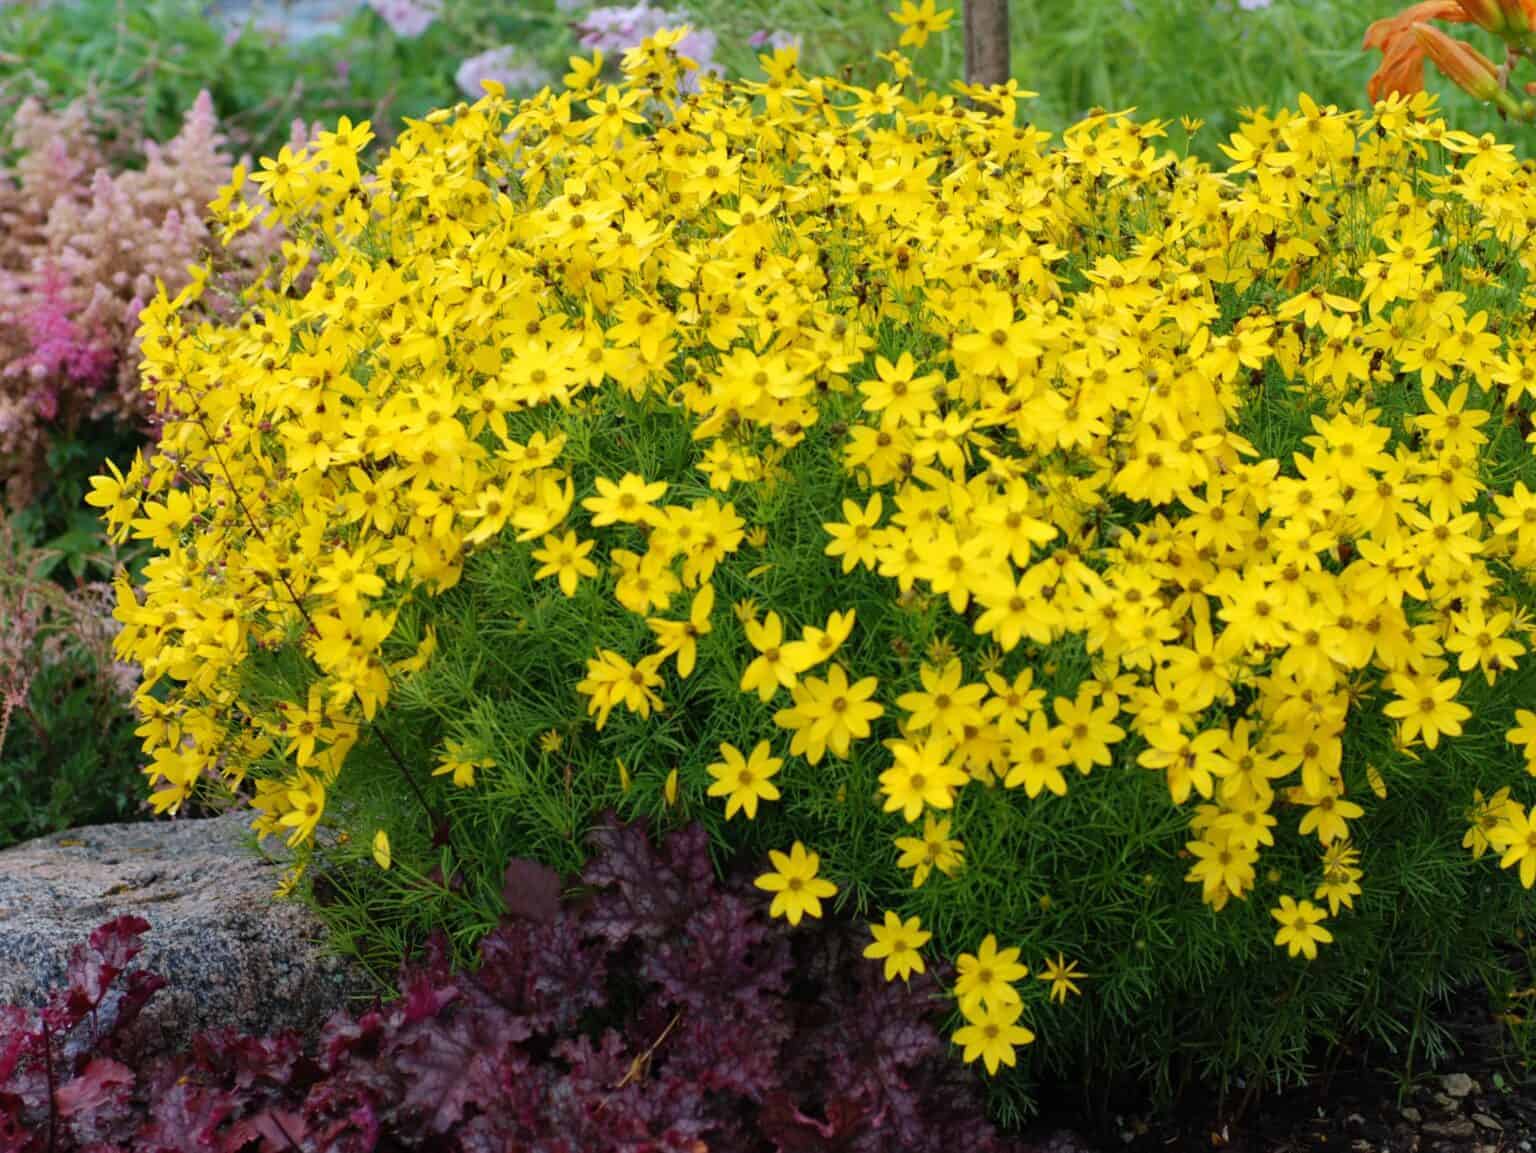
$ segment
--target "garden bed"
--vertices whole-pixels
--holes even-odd
[[[29,6],[4,34],[51,46],[0,77],[39,90],[9,118],[0,191],[0,419],[14,556],[0,572],[0,786],[24,784],[16,831],[69,824],[141,766],[147,810],[171,818],[232,807],[284,860],[275,888],[383,998],[286,1036],[208,1035],[183,1052],[141,1041],[132,1019],[176,992],[131,967],[156,918],[123,904],[70,962],[63,992],[0,1020],[0,1151],[99,1143],[160,1153],[170,1134],[342,1153],[389,1147],[764,1153],[1068,1146],[1080,1132],[1100,1147],[1512,1149],[1529,1140],[1536,815],[1536,175],[1499,136],[1464,130],[1414,84],[1425,58],[1513,121],[1536,121],[1495,64],[1430,21],[1470,23],[1536,59],[1536,2],[1431,3],[1370,26],[1375,103],[1239,109],[1212,140],[1199,121],[1093,108],[1046,132],[1017,84],[949,86],[948,14],[927,0],[881,15],[900,49],[818,75],[792,32],[758,27],[752,80],[714,27],[672,28],[660,9],[573,13],[370,0],[334,31],[215,33],[223,78],[151,132],[188,72],[112,65],[87,104],[65,106],[69,55],[94,50],[51,6]],[[78,900],[183,898],[196,882],[167,865]],[[1248,3],[1217,6],[1249,36],[1302,17]],[[315,82],[322,122],[273,125]],[[242,59],[279,52],[292,73],[244,75]],[[62,899],[95,881],[52,874],[21,848]],[[123,834],[179,843],[179,822]],[[237,159],[225,129],[267,146]],[[95,469],[107,436],[130,450]],[[154,36],[120,10],[118,35]]]

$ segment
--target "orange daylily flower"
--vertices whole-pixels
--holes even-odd
[[[1383,61],[1368,83],[1368,95],[1373,104],[1395,92],[1407,96],[1424,90],[1423,65],[1425,49],[1413,32],[1414,26],[1429,20],[1441,20],[1452,23],[1468,23],[1471,19],[1458,0],[1423,0],[1396,14],[1373,22],[1366,31],[1363,50],[1375,48],[1383,52]]]

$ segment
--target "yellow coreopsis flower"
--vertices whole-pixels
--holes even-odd
[[[902,0],[900,8],[889,13],[890,19],[904,29],[897,43],[903,47],[909,46],[919,48],[925,45],[931,34],[945,31],[954,16],[954,9],[938,9],[934,0],[922,0],[921,4],[916,4],[909,0]]]
[[[872,943],[863,950],[863,957],[884,960],[884,978],[889,981],[899,978],[906,982],[912,973],[925,973],[925,963],[919,951],[932,937],[931,932],[922,929],[920,919],[915,916],[904,921],[894,911],[886,911],[883,924],[871,926]]]
[[[1403,743],[1411,743],[1421,737],[1430,749],[1436,748],[1442,735],[1458,736],[1462,731],[1461,722],[1471,716],[1471,710],[1454,700],[1461,684],[1460,678],[1438,680],[1432,677],[1397,674],[1392,678],[1392,686],[1401,698],[1387,704],[1383,710],[1386,715],[1399,720]]]
[[[1016,1047],[1033,1043],[1036,1034],[1017,1023],[1022,1013],[1022,1003],[980,1005],[965,1013],[967,1024],[954,1032],[953,1040],[962,1047],[964,1060],[969,1063],[981,1058],[990,1074],[995,1074],[1000,1065],[1011,1067],[1017,1064]]]
[[[881,790],[885,795],[884,812],[901,812],[904,820],[914,823],[926,807],[943,810],[953,807],[956,791],[969,781],[965,771],[952,761],[953,745],[943,739],[930,739],[917,744],[906,741],[892,742],[890,747],[895,763],[880,775]]]
[[[496,763],[495,759],[487,755],[473,756],[467,750],[463,742],[450,738],[444,743],[444,757],[433,771],[434,776],[451,775],[453,783],[457,788],[470,788],[476,784],[476,770],[494,767]]]
[[[292,786],[286,791],[285,798],[288,809],[278,820],[281,825],[292,830],[286,843],[291,847],[311,838],[324,812],[326,800],[326,791],[321,781],[315,775],[301,771]]]
[[[1280,898],[1280,904],[1270,913],[1281,926],[1275,937],[1275,944],[1286,947],[1291,958],[1300,955],[1309,960],[1316,959],[1318,944],[1332,942],[1333,935],[1319,923],[1325,919],[1325,912],[1306,900],[1298,902],[1287,894]]]
[[[604,477],[598,477],[595,482],[598,494],[581,501],[582,507],[592,513],[592,527],[601,527],[618,523],[651,523],[658,514],[653,503],[664,495],[668,488],[668,483],[660,480],[648,483],[638,475],[629,472],[616,483]]]
[[[1500,867],[1507,868],[1518,866],[1519,881],[1526,889],[1536,885],[1536,815],[1529,813],[1517,803],[1510,803],[1501,812],[1499,822],[1488,833],[1488,841],[1494,850],[1501,854]]]
[[[1069,994],[1076,995],[1082,992],[1076,982],[1085,979],[1087,975],[1080,971],[1076,961],[1067,961],[1062,953],[1058,952],[1054,959],[1048,959],[1042,972],[1037,975],[1039,980],[1047,982],[1051,985],[1050,998],[1053,1002],[1064,1002]]]
[[[925,816],[923,831],[920,837],[905,836],[896,838],[895,845],[901,852],[897,863],[900,868],[913,870],[913,888],[921,888],[934,868],[946,876],[954,876],[963,866],[963,843],[950,835],[951,822],[949,818],[938,818],[930,813]]]
[[[759,800],[779,800],[780,792],[771,780],[783,765],[783,759],[772,757],[770,743],[764,739],[754,747],[749,758],[744,758],[739,749],[725,741],[720,746],[722,760],[710,764],[707,770],[715,780],[708,790],[708,796],[726,796],[726,819],[731,819],[738,811],[744,812],[749,820],[755,819]]]
[[[786,918],[792,926],[797,926],[804,916],[819,918],[822,912],[821,899],[834,896],[838,889],[833,883],[818,876],[819,855],[806,850],[802,842],[796,841],[788,854],[775,850],[769,850],[773,871],[759,876],[753,881],[757,888],[775,894],[770,907],[770,916]]]
[[[1019,963],[1020,949],[1016,947],[999,948],[994,934],[987,934],[975,954],[963,953],[956,959],[957,976],[954,989],[962,1010],[969,1016],[982,1007],[1000,1007],[1019,1004],[1021,998],[1014,983],[1028,976],[1028,967]]]

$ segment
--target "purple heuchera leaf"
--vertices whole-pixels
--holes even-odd
[[[604,1005],[608,973],[606,952],[584,938],[575,917],[563,913],[552,924],[518,924],[490,934],[480,943],[479,985],[495,1002],[526,1020],[533,1031],[541,1033],[571,1031],[583,1015]]]
[[[88,1062],[83,1072],[58,1088],[54,1096],[58,1116],[73,1139],[81,1145],[100,1145],[128,1140],[137,1126],[131,1102],[137,1077],[130,1068],[110,1058],[96,1057]]]
[[[474,1007],[439,1020],[420,1023],[409,1032],[408,1039],[393,1048],[393,1061],[406,1077],[407,1088],[400,1110],[423,1117],[428,1134],[446,1135],[471,1107],[486,1107],[497,1098],[515,1060],[510,1050],[532,1034],[520,1019],[496,1007]]]
[[[62,1007],[75,1019],[82,1017],[100,1004],[108,988],[119,974],[123,972],[142,948],[139,938],[149,927],[148,922],[139,917],[123,916],[100,926],[91,933],[87,946],[78,945],[72,950],[67,969],[68,984],[62,1000]]]
[[[772,922],[746,876],[722,883],[713,871],[703,830],[676,832],[655,848],[640,827],[609,825],[593,833],[585,904],[552,906],[551,873],[521,861],[508,870],[510,917],[483,940],[476,972],[452,973],[445,943],[435,939],[401,975],[397,1000],[327,1020],[311,1054],[292,1033],[258,1039],[222,1029],[199,1036],[184,1055],[147,1055],[137,1066],[115,1048],[115,1038],[161,983],[151,974],[129,968],[147,925],[129,918],[104,925],[71,959],[68,984],[42,1012],[0,1007],[0,1153],[46,1153],[50,1070],[59,1121],[52,1153],[370,1153],[416,1150],[451,1153],[706,1153],[723,1150],[834,1153],[995,1153],[1005,1147],[984,1120],[974,1074],[954,1062],[932,1024],[935,982],[885,983],[848,926],[822,921],[791,935]]]
[[[681,934],[659,941],[646,955],[641,968],[642,977],[659,985],[668,998],[699,1012],[722,1001],[750,1004],[764,997],[783,994],[791,965],[787,937],[763,919],[760,910],[732,894],[720,894],[692,911]]]
[[[559,875],[553,870],[537,862],[524,859],[513,859],[507,866],[504,873],[502,893],[508,916],[539,922],[552,922],[559,915],[562,887]]]
[[[583,873],[583,881],[596,891],[586,921],[586,928],[614,945],[622,945],[633,937],[658,938],[666,935],[672,925],[687,916],[686,893],[675,874],[661,863],[642,825],[607,825],[594,829],[587,839],[594,852]]]
[[[597,890],[586,918],[586,928],[618,945],[635,936],[655,941],[673,935],[700,903],[715,896],[718,888],[708,853],[707,833],[697,825],[669,836],[660,854],[653,847],[642,823],[620,825],[610,822],[593,830],[588,839],[594,853],[582,875],[585,883]]]
[[[149,1123],[138,1136],[137,1147],[145,1153],[205,1153],[219,1148],[219,1130],[236,1113],[236,1100],[233,1094],[188,1082],[173,1084],[164,1092],[156,1095],[150,1108]]]

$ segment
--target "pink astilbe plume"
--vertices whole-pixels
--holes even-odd
[[[235,159],[225,152],[210,96],[204,91],[188,111],[182,129],[171,141],[141,143],[142,167],[113,169],[83,103],[55,111],[29,99],[0,136],[0,153],[14,158],[0,170],[0,485],[12,507],[27,501],[43,479],[42,466],[50,439],[88,420],[108,419],[149,432],[150,406],[138,386],[137,315],[161,279],[173,294],[189,281],[189,267],[212,257],[215,276],[235,290],[264,272],[280,241],[270,229],[254,228],[227,250],[218,244],[205,222],[206,207],[226,179]]]
[[[18,319],[32,347],[31,353],[4,367],[7,374],[21,373],[41,382],[48,399],[39,415],[47,421],[57,416],[57,395],[54,382],[63,377],[88,388],[94,388],[107,379],[116,361],[116,350],[112,348],[105,333],[88,333],[78,321],[79,303],[69,297],[70,281],[64,272],[55,266],[44,266],[32,280],[33,299]]]

